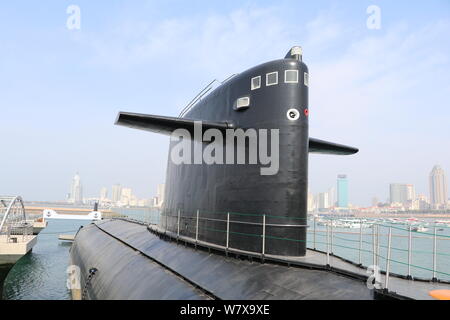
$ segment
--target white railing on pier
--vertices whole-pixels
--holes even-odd
[[[33,225],[28,222],[22,198],[19,196],[0,196],[0,241],[5,242],[14,242],[27,241],[30,236],[33,236]]]

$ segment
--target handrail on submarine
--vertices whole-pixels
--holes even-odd
[[[213,86],[213,84],[217,82],[218,83],[222,85],[232,78],[238,74],[233,74],[230,76],[222,81],[215,79],[212,81],[199,92],[188,104],[184,107],[179,115],[179,118],[181,118],[188,112],[206,95],[212,90]]]
[[[413,233],[411,226],[405,229],[388,224],[381,223],[375,220],[371,223],[371,233],[363,232],[363,222],[367,219],[359,218],[354,218],[355,222],[360,222],[358,231],[350,234],[359,235],[359,239],[348,239],[342,238],[336,235],[350,233],[334,230],[333,223],[327,223],[325,228],[319,230],[316,226],[318,222],[315,215],[313,218],[304,218],[310,222],[306,225],[291,225],[295,227],[305,227],[310,230],[306,231],[314,236],[309,241],[308,249],[321,253],[326,257],[326,265],[331,265],[330,257],[337,257],[360,268],[364,268],[362,254],[368,254],[368,261],[374,265],[380,265],[381,260],[385,261],[384,272],[380,267],[380,272],[385,275],[384,288],[389,289],[389,276],[393,277],[425,282],[450,284],[450,280],[438,278],[438,274],[450,277],[450,273],[438,269],[437,258],[441,256],[450,256],[450,254],[438,252],[438,240],[450,240],[450,235],[437,234],[438,227],[434,225],[434,232],[429,233],[423,232],[416,232],[429,236],[433,243],[433,249],[429,252],[432,256],[432,267],[420,266],[412,263],[412,253],[424,253],[423,251],[413,250],[413,239],[418,238]],[[223,247],[226,251],[234,249],[229,246],[229,238],[233,233],[230,229],[230,224],[239,223],[245,224],[249,223],[262,226],[263,230],[262,234],[249,234],[249,236],[261,236],[262,246],[261,252],[254,252],[253,255],[258,256],[263,260],[267,257],[265,253],[265,239],[271,239],[303,242],[307,240],[274,237],[266,234],[265,228],[272,225],[266,224],[265,214],[261,223],[231,220],[229,216],[234,213],[227,213],[227,220],[206,218],[205,217],[181,216],[179,211],[178,215],[158,213],[159,219],[178,218],[178,227],[181,219],[215,220],[227,223],[226,238],[226,246],[213,244],[214,247]],[[334,248],[352,249],[359,252],[359,257],[345,258],[345,255],[340,257],[334,253]],[[394,247],[391,240],[396,237],[410,238],[405,249]],[[432,272],[432,278],[428,279],[417,275],[412,275],[411,268]],[[408,255],[407,262],[398,261],[396,257],[392,257],[391,251],[401,251]],[[396,274],[390,270],[393,263],[408,268],[407,273]],[[194,226],[195,237],[183,237],[183,239],[191,239],[193,244],[202,243],[199,239],[198,221]],[[122,219],[148,226],[154,225],[155,227],[160,223],[153,223],[136,220],[124,215]],[[356,247],[346,245],[334,240],[340,240],[355,242]],[[172,232],[167,230],[166,227],[160,227],[159,231],[170,236]],[[172,237],[181,238],[179,226],[177,231],[173,231]],[[385,248],[386,256],[381,255],[380,248]],[[406,231],[407,235],[402,235],[394,230]],[[316,240],[316,236],[325,237],[324,241]],[[387,235],[379,231],[383,228],[388,231]],[[364,238],[369,236],[369,242]],[[335,218],[329,217],[331,222]],[[319,243],[322,248],[318,248]],[[368,245],[369,249],[364,247]],[[381,241],[384,237],[385,241]]]

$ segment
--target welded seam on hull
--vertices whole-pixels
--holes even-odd
[[[120,242],[132,249],[138,252],[144,256],[160,266],[177,277],[186,282],[203,293],[210,298],[214,300],[220,300],[222,299],[210,291],[204,288],[195,282],[191,280],[169,267],[160,261],[152,257],[119,238],[100,227],[100,225],[95,224],[96,227],[103,232]]]

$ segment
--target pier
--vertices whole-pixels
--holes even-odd
[[[4,280],[11,269],[18,260],[32,250],[37,241],[37,236],[34,235],[34,223],[27,219],[26,212],[24,207],[22,198],[19,196],[14,197],[0,197],[0,300],[2,292]],[[39,224],[38,229],[42,230],[45,226]]]

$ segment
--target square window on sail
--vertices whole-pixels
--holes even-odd
[[[270,86],[277,85],[278,83],[278,72],[274,72],[266,74],[266,86]]]
[[[261,86],[261,76],[257,76],[257,77],[252,78],[251,83],[251,90],[255,90],[260,88]]]
[[[286,70],[285,73],[285,83],[298,83],[298,70]]]

